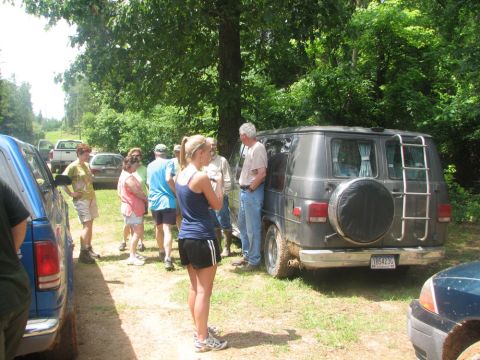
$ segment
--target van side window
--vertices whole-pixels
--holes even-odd
[[[400,144],[396,141],[388,141],[386,144],[386,150],[388,170],[388,176],[392,179],[403,179],[402,166],[401,151]],[[405,167],[412,167],[425,168],[423,149],[419,147],[408,147],[404,147],[404,151]],[[407,180],[425,180],[425,170],[406,169],[406,174]]]
[[[372,141],[351,139],[333,139],[331,142],[331,148],[333,175],[336,177],[377,177],[375,147]]]
[[[235,147],[230,158],[229,164],[230,162],[231,166],[231,174],[234,174],[236,180],[238,181],[239,178],[241,173],[246,154],[245,146],[240,142],[238,142]]]
[[[265,144],[266,152],[267,152],[268,164],[267,176],[265,182],[266,188],[276,191],[283,191],[285,183],[285,176],[289,151],[292,141],[288,137],[283,139],[275,139],[267,140]]]

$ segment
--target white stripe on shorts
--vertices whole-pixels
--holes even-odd
[[[207,240],[207,242],[210,248],[212,259],[212,265],[215,265],[217,263],[216,258],[216,252],[215,247],[213,241],[214,240]]]

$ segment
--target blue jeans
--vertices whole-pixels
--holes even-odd
[[[262,183],[255,191],[251,192],[247,190],[240,190],[240,204],[238,220],[242,246],[242,252],[245,259],[252,265],[259,265],[261,260],[261,213],[263,205],[264,195],[264,186]]]
[[[210,215],[214,224],[215,228],[219,227],[224,230],[228,230],[232,229],[230,218],[230,216],[228,196],[224,196],[223,204],[221,209],[217,211],[213,210],[214,209],[209,209]]]

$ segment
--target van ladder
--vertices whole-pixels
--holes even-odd
[[[397,138],[399,141],[401,151],[401,155],[403,182],[403,191],[397,194],[402,195],[403,200],[401,236],[395,240],[402,241],[405,235],[406,222],[409,221],[423,220],[425,223],[425,227],[423,236],[417,240],[423,241],[427,238],[430,219],[429,214],[431,193],[430,188],[429,170],[427,162],[427,153],[425,139],[423,136],[418,136],[413,139],[414,142],[420,140],[421,143],[406,143],[400,134],[397,134],[392,137]],[[407,185],[407,170],[425,171],[425,192],[409,192]],[[404,149],[408,147],[421,147],[423,150],[423,167],[413,167],[405,165],[405,158]],[[425,207],[425,216],[407,216],[407,197],[424,197],[426,202]]]

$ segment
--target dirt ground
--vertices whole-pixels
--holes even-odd
[[[173,272],[166,272],[153,252],[144,267],[132,267],[124,264],[128,254],[118,252],[116,241],[104,241],[95,249],[102,254],[102,260],[96,265],[86,265],[76,262],[75,269],[77,312],[77,326],[79,349],[79,360],[96,359],[132,360],[175,359],[371,359],[414,359],[414,353],[407,337],[405,327],[385,336],[365,336],[348,348],[338,349],[326,347],[318,343],[312,333],[304,329],[294,329],[290,324],[276,318],[256,316],[245,318],[232,317],[232,321],[222,328],[222,338],[229,341],[229,348],[223,351],[198,354],[192,350],[192,326],[186,303],[172,302],[171,295],[179,281],[186,280],[186,270],[180,269]],[[372,312],[389,305],[391,311],[406,313],[405,303],[372,303]],[[222,263],[216,277],[231,276],[230,260]],[[146,241],[147,246],[155,247],[154,240]],[[73,238],[79,239],[74,229]],[[74,253],[78,257],[78,247]]]

